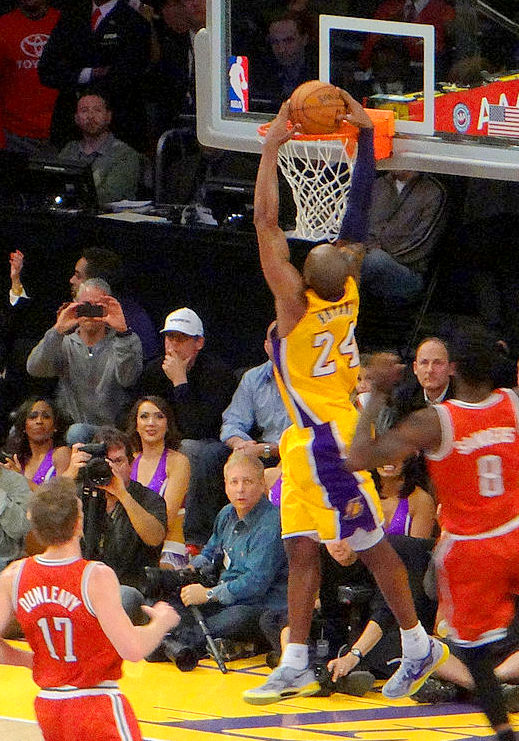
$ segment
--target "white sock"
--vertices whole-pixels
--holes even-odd
[[[282,666],[289,666],[298,670],[304,670],[308,665],[308,644],[303,644],[289,643],[284,650],[281,662]]]
[[[416,626],[410,629],[405,630],[401,628],[400,629],[402,644],[402,652],[404,657],[412,659],[419,659],[423,658],[429,653],[430,647],[429,638],[425,630],[419,621]]]

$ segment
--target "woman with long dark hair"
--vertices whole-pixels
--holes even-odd
[[[433,498],[422,487],[423,473],[418,456],[411,456],[407,459],[397,461],[391,465],[386,465],[376,469],[373,473],[373,478],[380,497],[385,520],[384,530],[389,534],[401,534],[424,538],[429,538],[433,536],[436,520],[436,510]]]
[[[166,538],[161,558],[161,565],[167,567],[186,565],[187,557],[182,535],[183,503],[190,479],[190,466],[187,457],[177,450],[180,437],[175,424],[171,407],[159,396],[148,396],[138,400],[134,405],[129,415],[127,431],[130,435],[132,446],[136,454],[132,467],[131,478],[151,489],[164,498],[166,503],[168,522]]]
[[[50,399],[39,397],[33,397],[22,403],[15,413],[12,431],[6,442],[6,451],[12,456],[3,465],[22,474],[28,479],[30,488],[34,489],[54,476],[62,474],[68,467],[70,460],[70,450],[64,443],[64,434],[67,427],[67,422]]]

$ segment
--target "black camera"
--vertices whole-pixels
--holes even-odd
[[[105,315],[103,306],[99,304],[94,304],[88,301],[80,304],[76,307],[76,317],[102,317]]]
[[[101,488],[108,485],[113,478],[113,474],[109,464],[105,459],[107,452],[107,446],[103,443],[90,443],[82,446],[77,450],[88,453],[93,457],[80,470],[80,474],[84,487],[90,489],[94,489]]]
[[[208,588],[214,587],[218,582],[218,576],[212,567],[201,568],[163,569],[155,567],[145,567],[146,582],[141,590],[146,598],[157,600],[163,599],[166,600],[173,595],[178,595],[182,588],[190,584],[197,583]]]
[[[7,453],[4,451],[0,451],[0,463],[4,464],[8,462],[13,460],[13,456],[11,454]]]
[[[374,588],[368,585],[340,585],[337,592],[338,596],[338,601],[343,604],[352,605],[359,605],[366,604],[373,596],[374,592]]]

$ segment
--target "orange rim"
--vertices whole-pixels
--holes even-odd
[[[356,137],[357,133],[357,129],[353,126],[347,123],[343,123],[337,131],[329,134],[316,134],[312,135],[299,132],[295,133],[293,137],[293,141],[316,141],[321,140],[330,141],[337,140],[344,141]],[[257,130],[259,135],[265,137],[271,123],[270,121],[259,126]],[[287,130],[289,130],[292,125],[289,120],[287,123]]]

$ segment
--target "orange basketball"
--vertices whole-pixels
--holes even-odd
[[[346,112],[346,108],[343,100],[335,86],[316,80],[311,80],[300,85],[293,92],[290,98],[289,117],[293,124],[300,124],[302,133],[307,134],[330,134],[337,131]]]

